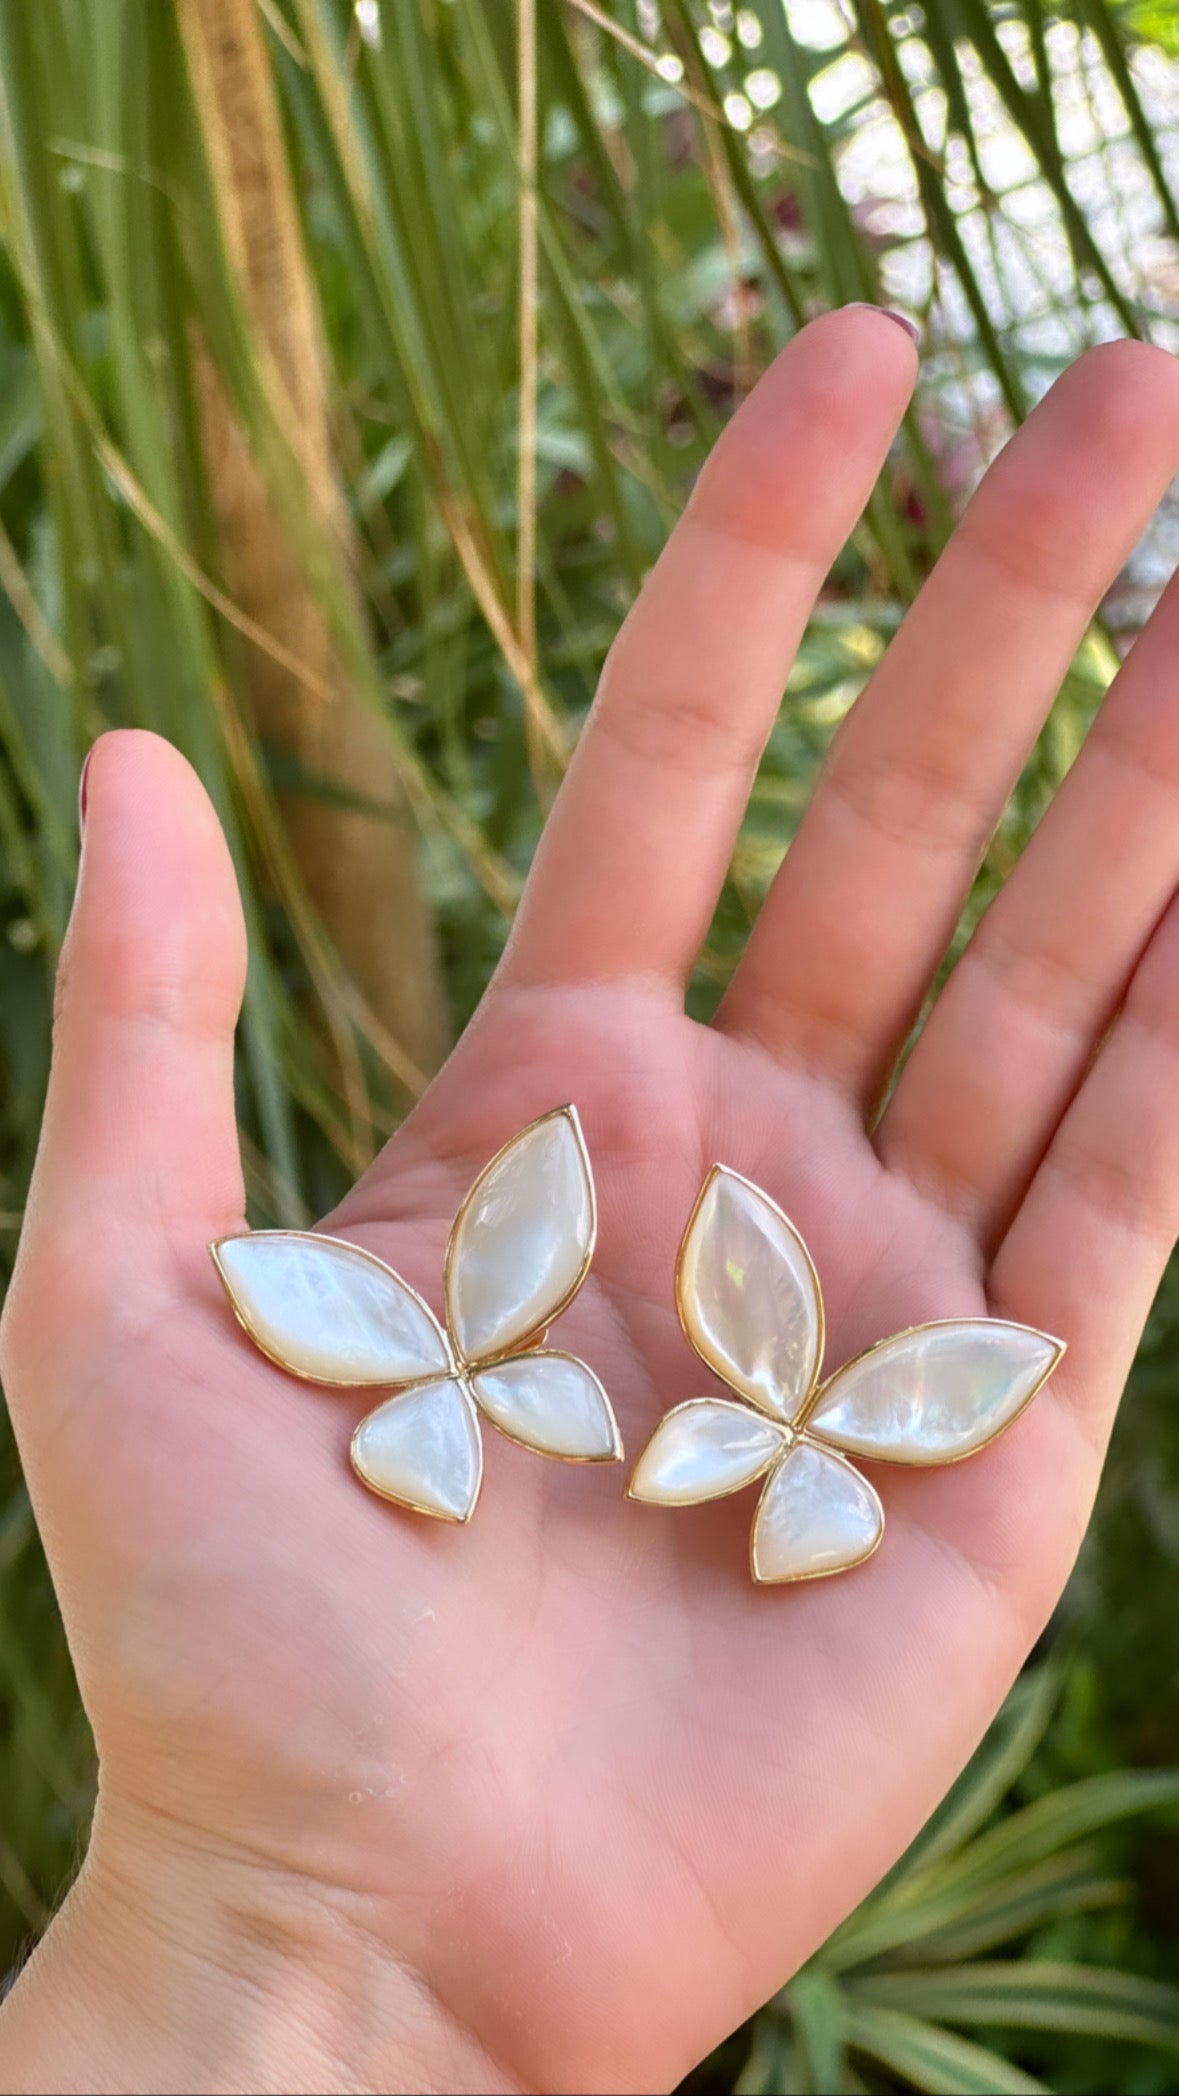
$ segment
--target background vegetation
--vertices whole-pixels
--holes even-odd
[[[872,506],[826,589],[782,707],[693,996],[706,1013],[785,847],[824,748],[938,550],[980,468],[1059,368],[1097,338],[1133,332],[1179,347],[1179,23],[1169,0],[658,0],[0,0],[0,1247],[14,1248],[45,1082],[53,970],[72,894],[79,762],[102,727],[131,721],[170,735],[200,767],[233,841],[254,956],[240,1042],[239,1104],[254,1219],[306,1223],[371,1155],[470,1012],[501,943],[541,819],[608,645],[712,438],[774,349],[809,312],[856,297],[902,304],[926,334],[921,390]],[[1095,1532],[1047,1657],[1025,1678],[984,1752],[904,1865],[770,2009],[693,2078],[700,2090],[1179,2090],[1179,1700],[1179,1289],[1169,1284],[1151,1321]],[[0,1425],[0,1972],[37,1930],[69,1877],[91,1796],[90,1746],[10,1440]],[[1166,509],[1088,638],[983,867],[972,911],[995,889],[1066,767],[1179,542]]]

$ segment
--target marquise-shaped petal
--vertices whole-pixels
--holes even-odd
[[[755,1516],[751,1548],[752,1568],[757,1581],[771,1583],[817,1578],[851,1568],[872,1554],[882,1538],[884,1523],[883,1509],[873,1487],[836,1453],[800,1440],[770,1474]]]
[[[471,1383],[475,1398],[486,1417],[506,1436],[544,1454],[577,1461],[618,1461],[623,1452],[617,1425],[606,1392],[596,1376],[580,1360],[560,1351],[538,1351],[519,1355],[472,1374]]]
[[[812,1387],[823,1348],[822,1301],[814,1268],[801,1238],[775,1204],[749,1181],[723,1167],[715,1167],[706,1182],[682,1243],[677,1272],[677,1289],[682,1323],[695,1350],[723,1381],[773,1417],[790,1421],[799,1410]]]
[[[576,1112],[566,1106],[531,1124],[498,1154],[479,1177],[460,1210],[446,1255],[447,1318],[463,1360],[472,1363],[509,1351],[541,1333],[571,1299],[585,1275],[593,1247],[595,1215],[592,1181]]]
[[[278,1230],[256,1232],[219,1240],[209,1247],[237,1317],[260,1350],[289,1371],[321,1384],[366,1386],[403,1384],[448,1370],[453,1364],[449,1345],[436,1319],[415,1291],[379,1259],[355,1245],[320,1234]]]
[[[693,1505],[732,1493],[757,1480],[786,1445],[787,1435],[778,1424],[745,1406],[721,1399],[689,1400],[670,1411],[660,1423],[636,1464],[627,1490],[630,1499],[669,1506]]]
[[[482,1476],[482,1445],[477,1419],[469,1396],[460,1378],[448,1377],[416,1387],[380,1405],[357,1426],[351,1445],[351,1462],[360,1479],[379,1495],[416,1511],[457,1522],[466,1522],[475,1508]]]
[[[1035,1394],[1062,1356],[1062,1343],[1034,1329],[994,1318],[935,1323],[885,1340],[838,1372],[823,1389],[807,1421],[808,1430],[842,1449],[872,1459],[931,1466],[957,1460],[981,1448],[1007,1426]]]

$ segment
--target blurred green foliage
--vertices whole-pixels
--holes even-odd
[[[1111,1834],[1146,1815],[1179,1827],[1179,1770],[1093,1770],[1093,1740],[1084,1737],[1087,1669],[1060,1656],[1027,1670],[971,1764],[894,1870],[734,2044],[692,2084],[715,2089],[722,2064],[735,2079],[737,2096],[913,2087],[945,2096],[1005,2096],[1011,2091],[1172,2088],[1179,2049],[1179,1988],[1156,1975],[1168,1969],[1162,1957],[1134,1958],[1137,1885],[1120,1869],[1135,1851]]]
[[[494,0],[258,0],[282,108],[284,152],[318,298],[335,446],[355,537],[354,573],[343,588],[300,493],[297,457],[220,235],[209,159],[173,0],[0,0],[0,1246],[15,1246],[45,1084],[53,978],[77,858],[76,783],[84,748],[109,723],[156,727],[196,762],[224,819],[241,876],[253,951],[239,1062],[239,1108],[254,1217],[302,1222],[332,1201],[405,1102],[363,1012],[335,997],[330,959],[276,842],[275,789],[332,794],[331,779],[299,777],[254,734],[242,614],[228,590],[201,429],[199,359],[210,357],[356,688],[385,718],[415,810],[457,1025],[470,1013],[501,944],[555,767],[588,703],[606,649],[722,421],[800,318],[851,298],[898,303],[921,320],[925,346],[918,398],[865,519],[830,577],[791,679],[691,997],[707,1015],[789,839],[819,762],[989,456],[1061,367],[1094,341],[1127,331],[1179,344],[1179,39],[1171,6],[1101,0],[537,0],[535,184],[517,132],[518,9]],[[1173,1775],[1120,1772],[1179,1761],[1179,1423],[1179,1291],[1169,1283],[1152,1320],[1117,1439],[1098,1528],[1067,1599],[1054,1669],[1025,1681],[987,1750],[905,1864],[766,2014],[694,2078],[702,2089],[1179,2089],[1176,2003],[1164,1984],[1179,1962],[1179,1851]],[[0,1440],[0,1971],[45,1919],[73,1866],[91,1795],[89,1743],[10,1439]],[[982,868],[963,934],[1004,876],[1065,770],[1170,558],[1167,510],[1082,650]],[[518,311],[523,193],[536,201],[537,355]],[[345,1103],[332,1076],[343,1038],[357,1078]],[[1078,1991],[1076,1960],[1107,1972]]]

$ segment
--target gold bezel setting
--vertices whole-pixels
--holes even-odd
[[[758,1584],[799,1583],[828,1578],[868,1561],[883,1541],[885,1517],[876,1488],[858,1466],[868,1462],[929,1469],[962,1462],[986,1449],[1023,1414],[1063,1358],[1065,1343],[1033,1326],[984,1316],[936,1319],[908,1327],[864,1349],[824,1380],[821,1373],[826,1340],[824,1303],[817,1269],[803,1238],[779,1205],[750,1179],[718,1163],[705,1176],[681,1240],[675,1264],[675,1300],[680,1325],[695,1353],[726,1386],[726,1399],[692,1398],[670,1409],[650,1438],[627,1483],[627,1497],[640,1503],[679,1508],[728,1497],[759,1483],[761,1495],[750,1534],[749,1567]],[[761,1212],[787,1231],[794,1255],[813,1288],[813,1304],[807,1305],[793,1269],[784,1267],[779,1292],[793,1291],[792,1310],[808,1309],[813,1321],[805,1356],[812,1365],[804,1388],[783,1392],[778,1409],[760,1395],[749,1371],[715,1339],[706,1347],[698,1337],[707,1320],[688,1298],[687,1264],[701,1255],[694,1242],[709,1193],[721,1177],[739,1186]],[[893,1427],[889,1444],[857,1447],[848,1433],[811,1424],[829,1394],[874,1357],[902,1351],[906,1342],[941,1331],[953,1334],[966,1350],[975,1333],[1001,1334],[1012,1343],[1012,1367],[1006,1390],[1014,1394],[1013,1377],[1027,1373],[1027,1363],[1018,1364],[1016,1348],[1027,1354],[1027,1342],[1041,1342],[1047,1356],[1015,1403],[1004,1408],[1001,1390],[991,1401],[996,1423],[983,1433],[966,1423],[961,1446],[950,1451],[922,1442],[920,1430],[910,1422]],[[770,1573],[758,1557],[759,1526],[778,1477],[802,1447],[855,1478],[864,1514],[876,1514],[875,1531],[866,1547],[810,1567]],[[674,1492],[652,1472],[651,1458],[662,1438],[675,1449],[675,1423],[689,1413],[721,1403],[742,1408],[779,1429],[781,1447],[735,1481],[726,1481],[718,1462],[715,1481],[702,1474],[695,1490],[677,1481]],[[774,1310],[761,1277],[761,1312],[768,1317]],[[681,1443],[671,1461],[683,1463],[687,1444]],[[699,1446],[690,1448],[688,1460],[699,1461]]]
[[[478,1175],[460,1205],[448,1237],[442,1275],[445,1317],[440,1319],[414,1288],[374,1252],[329,1233],[282,1230],[215,1240],[208,1248],[239,1325],[264,1357],[300,1379],[333,1389],[380,1389],[387,1394],[355,1427],[350,1446],[352,1467],[365,1486],[381,1497],[433,1518],[466,1524],[477,1502],[483,1477],[482,1420],[506,1440],[562,1462],[591,1465],[621,1460],[624,1448],[609,1399],[598,1377],[572,1353],[543,1346],[550,1327],[575,1298],[587,1277],[597,1239],[597,1206],[591,1166],[577,1110],[571,1103],[548,1110],[499,1148]],[[544,1314],[523,1333],[478,1352],[460,1346],[454,1326],[465,1228],[489,1180],[547,1126],[562,1121],[573,1141],[579,1169],[577,1209],[566,1212],[566,1252],[577,1259],[571,1277],[550,1300],[543,1297],[544,1265],[522,1305],[536,1309],[538,1293]],[[299,1353],[307,1354],[306,1323],[288,1317],[289,1349],[283,1352],[259,1314],[240,1273],[231,1272],[223,1255],[226,1244],[249,1245],[254,1238],[297,1244],[304,1255],[311,1246],[346,1252],[349,1266],[370,1268],[422,1317],[438,1340],[441,1357],[437,1367],[400,1377],[326,1373],[300,1364]],[[471,1415],[478,1452],[473,1485],[462,1513],[423,1503],[409,1488],[387,1488],[360,1457],[360,1442],[365,1430],[385,1408],[434,1385],[452,1385]],[[557,1417],[574,1443],[579,1436],[588,1446],[560,1449],[530,1438],[525,1425],[515,1429],[481,1402],[477,1379],[513,1364],[531,1365],[540,1376],[547,1361],[579,1369],[582,1381]],[[330,1338],[312,1343],[311,1357],[318,1361],[331,1350]],[[511,1331],[511,1288],[499,1330]],[[360,1305],[362,1319],[368,1315],[367,1300]],[[383,1347],[388,1327],[379,1327]]]
[[[339,1249],[360,1258],[393,1280],[414,1302],[438,1334],[446,1357],[437,1369],[397,1385],[398,1394],[458,1372],[461,1366],[444,1326],[418,1291],[379,1256],[347,1239],[320,1231],[302,1232],[287,1228],[248,1234],[305,1245],[309,1237],[317,1243]],[[275,1351],[260,1335],[246,1305],[239,1298],[221,1257],[221,1246],[241,1239],[236,1236],[211,1241],[207,1248],[229,1300],[235,1318],[260,1353],[277,1366],[307,1382],[326,1388],[389,1388],[383,1381],[363,1382],[354,1377],[334,1378],[310,1374]]]

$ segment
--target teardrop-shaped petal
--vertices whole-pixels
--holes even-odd
[[[801,1440],[772,1473],[762,1494],[754,1522],[751,1551],[754,1578],[767,1583],[823,1577],[856,1565],[873,1553],[882,1538],[884,1523],[883,1509],[873,1487],[836,1453]]]
[[[687,1401],[666,1414],[637,1462],[628,1487],[628,1497],[649,1503],[676,1506],[696,1504],[735,1492],[760,1477],[786,1444],[786,1433],[776,1423],[742,1405],[719,1399],[710,1398]]]
[[[457,1522],[466,1522],[475,1508],[482,1478],[482,1445],[477,1419],[468,1393],[460,1379],[449,1377],[416,1387],[378,1406],[356,1428],[351,1447],[351,1461],[357,1474],[374,1492],[413,1510]]]
[[[375,1256],[351,1244],[316,1233],[263,1231],[218,1240],[210,1249],[236,1315],[259,1349],[287,1370],[318,1383],[359,1386],[404,1384],[452,1367],[449,1343],[432,1313],[412,1288]]]
[[[596,1376],[576,1357],[557,1351],[539,1351],[518,1356],[472,1375],[472,1390],[485,1416],[505,1435],[541,1453],[570,1460],[593,1462],[620,1460],[623,1450],[617,1426],[606,1392]]]
[[[994,1318],[936,1323],[887,1339],[837,1373],[823,1389],[807,1422],[808,1430],[843,1449],[874,1459],[926,1466],[957,1460],[978,1450],[1007,1426],[1035,1394],[1062,1355],[1062,1343],[1034,1329]]]
[[[774,1203],[750,1182],[726,1168],[716,1166],[706,1182],[681,1246],[677,1271],[677,1296],[684,1330],[700,1357],[731,1387],[777,1419],[792,1420],[810,1392],[823,1350],[823,1312],[817,1277],[801,1237]]]
[[[594,1241],[595,1209],[590,1169],[575,1110],[566,1106],[531,1124],[496,1156],[476,1181],[457,1218],[447,1255],[446,1288],[449,1325],[463,1359],[471,1363],[511,1350],[539,1334],[572,1298],[586,1273]]]

